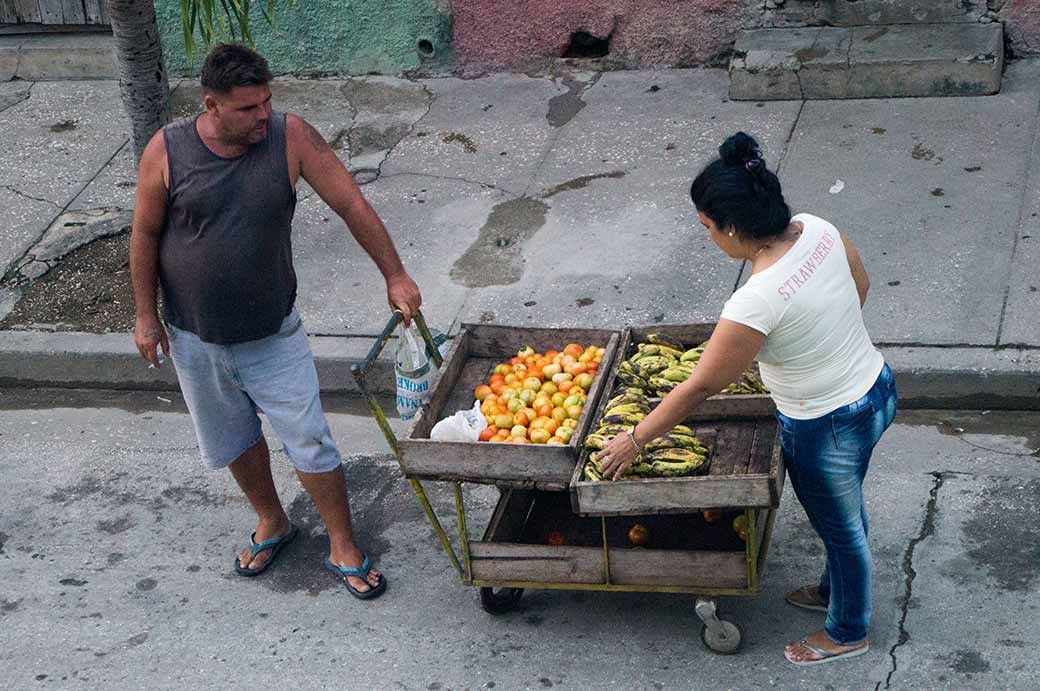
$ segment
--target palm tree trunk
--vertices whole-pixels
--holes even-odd
[[[131,124],[135,158],[138,162],[144,149],[154,133],[171,119],[168,79],[163,57],[153,0],[108,0],[108,10],[112,28],[122,99]]]

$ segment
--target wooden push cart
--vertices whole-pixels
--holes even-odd
[[[767,396],[714,397],[704,404],[692,424],[710,449],[710,468],[706,476],[610,482],[583,482],[583,441],[593,422],[601,416],[614,383],[615,368],[646,330],[545,329],[464,324],[442,363],[421,314],[415,320],[440,371],[428,402],[415,417],[403,438],[397,439],[377,401],[366,385],[366,373],[400,322],[395,313],[363,363],[351,368],[358,384],[449,559],[464,584],[479,587],[482,608],[496,615],[515,608],[525,589],[549,589],[683,593],[697,595],[695,611],[703,623],[701,637],[707,648],[719,653],[736,653],[744,639],[739,625],[718,617],[714,597],[757,594],[785,477],[771,402]],[[435,442],[428,438],[434,423],[457,410],[472,408],[474,388],[485,381],[493,367],[527,345],[543,352],[570,342],[604,344],[606,352],[573,436],[568,446]],[[480,539],[470,537],[462,482],[497,485],[502,494]],[[460,549],[454,547],[423,489],[423,480],[452,482]],[[709,337],[713,325],[655,326],[653,330],[686,342],[699,342]],[[632,547],[627,533],[637,521],[648,531],[645,546]],[[733,517],[744,515],[748,527],[745,540],[731,529]],[[721,517],[711,523],[701,509],[720,509]]]

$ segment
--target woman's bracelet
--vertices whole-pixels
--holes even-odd
[[[632,430],[628,430],[626,433],[637,453],[640,456],[643,452],[643,448],[639,445],[635,439],[634,434],[634,429]]]

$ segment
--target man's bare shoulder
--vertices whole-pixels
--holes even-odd
[[[327,142],[317,129],[302,117],[293,113],[286,113],[286,134],[288,142],[302,155],[309,153],[323,153],[331,149]]]

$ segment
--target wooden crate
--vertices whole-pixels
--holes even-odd
[[[620,335],[617,331],[588,329],[556,329],[464,324],[447,355],[432,388],[430,401],[416,415],[404,438],[398,442],[400,464],[406,477],[419,479],[454,480],[521,487],[537,487],[547,489],[566,489],[583,439],[617,351]],[[474,388],[487,380],[494,366],[514,356],[523,347],[530,346],[540,353],[550,349],[560,350],[569,342],[606,347],[606,352],[588,395],[588,401],[568,446],[502,444],[481,442],[437,442],[429,439],[430,431],[437,422],[461,409],[472,409]]]
[[[690,417],[691,420],[739,419],[751,419],[772,416],[776,413],[775,403],[768,394],[734,394],[720,393],[709,398],[694,410]],[[692,347],[709,339],[715,327],[715,323],[703,323],[699,324],[667,324],[652,326],[634,327],[623,330],[617,357],[611,370],[611,378],[607,381],[606,399],[615,386],[614,372],[622,361],[634,353],[636,343],[643,342],[648,334],[656,333]],[[757,362],[752,369],[758,374]]]
[[[778,507],[784,484],[784,468],[776,419],[764,417],[750,420],[691,421],[697,435],[709,449],[709,468],[705,475],[676,478],[646,478],[611,481],[588,481],[583,479],[583,469],[590,453],[583,448],[571,479],[572,508],[579,515],[634,515],[692,511],[709,508],[753,507],[757,508]],[[599,420],[605,408],[605,400],[597,407],[595,421]]]
[[[664,515],[627,518],[584,518],[573,514],[566,493],[510,490],[502,495],[482,540],[470,543],[472,578],[475,585],[490,584],[565,588],[604,587],[621,590],[662,590],[708,594],[715,591],[749,594],[758,588],[750,573],[747,548],[730,529],[731,515],[714,525],[707,525],[700,515]],[[770,511],[760,511],[757,522],[757,567],[760,571],[769,537],[765,528]],[[627,531],[637,520],[648,527],[651,539],[645,547],[634,548],[627,544]],[[548,545],[546,534],[555,530],[565,535],[568,544]],[[603,544],[603,521],[606,521],[607,550]]]

